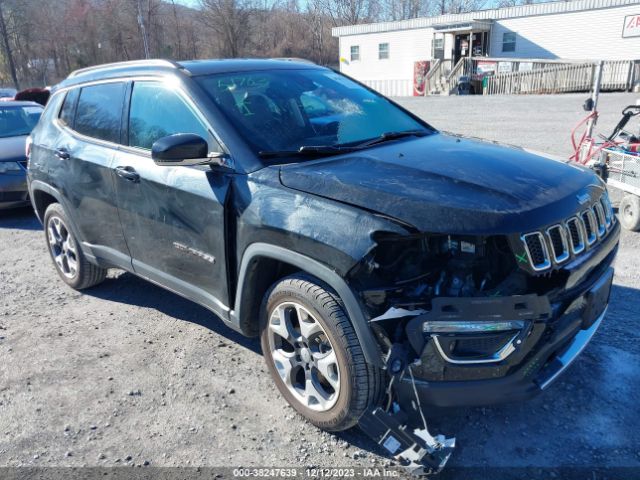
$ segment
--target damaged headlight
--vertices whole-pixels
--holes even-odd
[[[405,236],[380,234],[375,238],[377,245],[350,274],[366,305],[371,311],[373,317],[379,316],[391,307],[428,310],[432,299],[439,297],[483,297],[512,295],[525,293],[526,287],[523,274],[517,266],[506,236],[486,236],[431,234],[418,234]]]

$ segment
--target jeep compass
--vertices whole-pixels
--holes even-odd
[[[611,265],[618,247],[619,229],[604,183],[590,170],[511,147],[442,133],[378,93],[330,69],[302,62],[269,60],[215,60],[175,62],[155,60],[97,66],[75,72],[53,90],[48,106],[32,135],[28,177],[32,203],[44,226],[46,244],[61,279],[76,290],[100,284],[109,268],[124,269],[207,307],[229,326],[248,336],[259,336],[268,369],[283,397],[310,422],[331,432],[359,425],[403,463],[437,470],[445,463],[454,441],[427,433],[423,412],[431,406],[485,405],[525,399],[546,389],[586,346],[604,318],[613,276]]]

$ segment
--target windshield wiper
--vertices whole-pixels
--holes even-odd
[[[430,134],[430,132],[426,130],[408,130],[404,131],[394,131],[386,132],[382,134],[378,137],[364,142],[355,146],[358,148],[365,148],[385,142],[412,136],[420,137],[425,136]]]
[[[306,146],[302,146],[297,150],[269,151],[261,151],[257,154],[262,158],[275,158],[291,156],[330,156],[353,152],[388,141],[394,140],[411,136],[421,137],[431,134],[426,130],[408,130],[404,131],[400,131],[386,132],[375,138],[356,145],[344,146],[336,145]]]
[[[257,154],[262,158],[275,158],[293,156],[329,156],[352,152],[359,149],[355,147],[343,147],[326,145],[328,146],[303,146],[296,150],[270,151],[261,151]]]

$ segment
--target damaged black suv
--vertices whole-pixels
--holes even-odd
[[[427,434],[422,407],[480,405],[524,399],[545,389],[577,356],[600,325],[607,306],[620,230],[602,180],[585,168],[491,143],[442,134],[398,105],[339,73],[307,63],[270,60],[189,61],[178,63],[157,60],[107,65],[75,72],[56,88],[30,143],[29,186],[33,206],[44,225],[47,246],[61,279],[75,289],[92,287],[104,279],[108,268],[125,269],[209,308],[229,326],[249,336],[260,336],[267,367],[284,398],[314,424],[329,431],[349,428],[360,421],[364,430],[407,464],[441,467],[454,442]]]

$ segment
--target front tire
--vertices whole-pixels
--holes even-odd
[[[69,222],[62,206],[58,203],[52,203],[46,210],[44,216],[44,232],[50,254],[57,272],[62,280],[71,287],[78,290],[89,288],[100,283],[106,278],[107,270],[88,262],[81,249],[80,244],[73,234],[69,227]]]
[[[345,430],[355,425],[365,410],[379,400],[383,377],[383,372],[367,363],[350,321],[337,294],[322,282],[304,274],[296,274],[285,278],[273,285],[265,296],[261,313],[261,345],[268,368],[280,392],[294,409],[319,428],[330,431]]]

